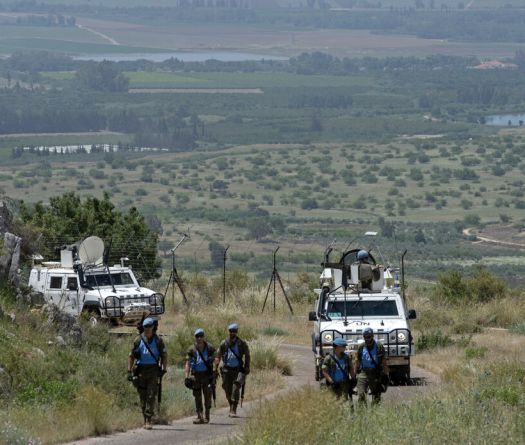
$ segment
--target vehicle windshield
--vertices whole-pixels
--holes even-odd
[[[96,287],[111,286],[111,283],[108,274],[98,274],[94,275],[86,275],[86,285],[89,287]],[[111,273],[111,278],[115,286],[125,286],[129,287],[135,285],[131,276],[129,273]]]
[[[376,317],[399,316],[395,300],[367,301],[360,300],[362,301],[346,301],[346,315],[351,318],[362,317]],[[328,301],[327,314],[330,318],[344,317],[345,301]]]

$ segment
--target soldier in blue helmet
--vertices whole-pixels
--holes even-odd
[[[353,382],[355,378],[354,370],[351,357],[346,351],[347,341],[342,338],[336,338],[333,342],[333,353],[330,353],[325,356],[321,368],[324,377],[328,386],[338,398],[342,397],[346,400],[352,400],[352,396]]]
[[[144,428],[149,430],[153,428],[151,420],[155,412],[156,398],[159,392],[159,380],[166,371],[167,365],[167,351],[162,338],[158,337],[154,331],[155,321],[153,318],[149,317],[142,322],[143,331],[140,336],[135,339],[133,347],[128,359],[128,379],[133,382],[136,387],[140,397],[142,411],[144,419]]]
[[[382,379],[383,375],[388,377],[388,368],[385,361],[385,351],[384,347],[381,343],[374,340],[374,336],[372,328],[368,327],[363,330],[363,335],[365,342],[359,346],[357,353],[357,359],[354,365],[357,378],[357,386],[358,400],[361,405],[366,405],[367,392],[369,387],[372,395],[372,404],[379,404],[381,399],[382,385]]]
[[[213,364],[215,357],[215,348],[205,340],[205,331],[201,328],[197,328],[194,334],[195,338],[194,346],[190,347],[187,353],[187,359],[185,363],[184,370],[186,379],[185,384],[190,387],[188,380],[190,379],[190,372],[192,377],[191,387],[195,401],[196,411],[197,417],[193,423],[198,424],[207,424],[210,420],[210,412],[212,401],[214,382]],[[203,408],[203,396],[204,398],[204,411]]]
[[[370,256],[367,250],[359,250],[357,254],[357,260],[362,263],[369,264],[370,260]]]
[[[223,365],[221,369],[222,385],[229,403],[230,407],[229,417],[237,417],[237,407],[241,398],[241,407],[244,393],[245,378],[250,373],[250,353],[248,345],[245,341],[238,337],[239,326],[235,323],[228,325],[229,337],[222,341],[215,363],[218,368],[221,360],[223,361]]]

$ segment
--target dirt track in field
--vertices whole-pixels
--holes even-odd
[[[238,410],[240,417],[233,419],[228,417],[228,408],[212,410],[210,425],[192,425],[193,416],[175,420],[169,425],[155,425],[152,431],[136,429],[122,433],[72,442],[68,445],[128,445],[140,443],[148,443],[148,445],[168,445],[185,443],[192,444],[214,444],[219,443],[240,433],[241,427],[245,420],[256,413],[258,407],[265,401],[306,385],[318,385],[314,378],[314,365],[313,354],[310,348],[306,346],[290,345],[282,345],[281,351],[291,357],[294,362],[294,375],[286,378],[287,383],[286,388],[266,396],[262,399],[244,403],[243,408]],[[386,403],[399,401],[431,387],[439,382],[437,376],[420,368],[412,366],[412,386],[406,386],[390,387],[384,397]]]

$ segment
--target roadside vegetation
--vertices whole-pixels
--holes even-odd
[[[108,325],[100,324],[94,328],[81,320],[81,336],[74,338],[45,312],[31,308],[16,300],[13,291],[4,289],[1,293],[0,346],[0,374],[2,407],[0,411],[0,444],[53,444],[84,437],[120,431],[141,425],[141,418],[137,392],[126,379],[126,362],[135,330],[130,328],[127,336],[108,332]],[[281,310],[277,316],[260,317],[259,311],[241,311],[235,303],[205,308],[195,301],[191,309],[175,313],[172,306],[162,319],[160,329],[168,347],[169,371],[163,381],[163,401],[159,422],[163,423],[175,418],[193,414],[194,407],[191,392],[184,387],[182,366],[187,350],[192,343],[194,330],[198,327],[205,327],[208,341],[217,347],[227,333],[226,326],[234,320],[240,323],[242,337],[249,340],[253,355],[252,368],[246,399],[256,399],[283,386],[282,376],[293,373],[293,363],[277,354],[280,340],[273,335],[268,336],[263,333],[264,327],[288,318]],[[228,405],[218,382],[217,407]]]
[[[386,400],[378,408],[351,411],[348,406],[342,407],[330,394],[315,387],[308,387],[268,402],[244,425],[242,437],[229,443],[264,444],[313,444],[325,441],[328,436],[335,445],[353,442],[369,444],[391,441],[410,444],[429,443],[522,443],[525,432],[525,395],[522,388],[525,383],[525,358],[522,352],[525,347],[525,337],[522,330],[512,327],[520,325],[525,315],[522,291],[506,289],[502,292],[502,284],[499,278],[484,271],[466,280],[466,289],[487,288],[481,301],[476,301],[470,292],[458,293],[452,302],[449,298],[450,280],[457,278],[458,273],[451,271],[442,275],[437,285],[411,289],[409,293],[409,306],[418,308],[418,318],[412,326],[416,342],[416,355],[413,363],[436,374],[440,382],[424,391],[413,390],[416,394],[405,400]]]

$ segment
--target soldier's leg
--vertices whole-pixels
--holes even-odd
[[[233,404],[237,404],[239,402],[240,396],[240,391],[241,385],[240,385],[236,382],[238,375],[238,371],[234,371],[233,373],[232,371],[232,377],[233,385],[231,399]]]
[[[147,377],[146,401],[145,406],[145,414],[149,421],[151,418],[155,413],[157,395],[158,393],[158,378],[156,372],[154,375],[153,373]]]
[[[370,379],[370,387],[372,395],[372,403],[373,405],[377,405],[380,403],[381,399],[381,393],[380,376],[378,375],[373,375]]]
[[[366,401],[368,388],[368,381],[367,376],[363,371],[357,374],[357,387],[358,401],[360,405],[366,405]]]
[[[147,389],[146,387],[138,386],[137,391],[139,395],[141,409],[144,419],[145,422],[146,420],[146,405],[147,393]]]
[[[210,419],[210,411],[212,403],[212,391],[208,384],[206,384],[203,388],[204,401],[205,413],[205,422],[208,423]]]
[[[195,380],[193,390],[193,394],[195,401],[195,405],[197,415],[198,414],[203,412],[202,393],[202,388],[200,383],[196,381]]]
[[[227,399],[230,405],[231,405],[232,401],[232,394],[234,379],[232,378],[233,372],[226,370],[225,369],[223,374],[222,381],[222,386],[225,392],[226,399]]]

